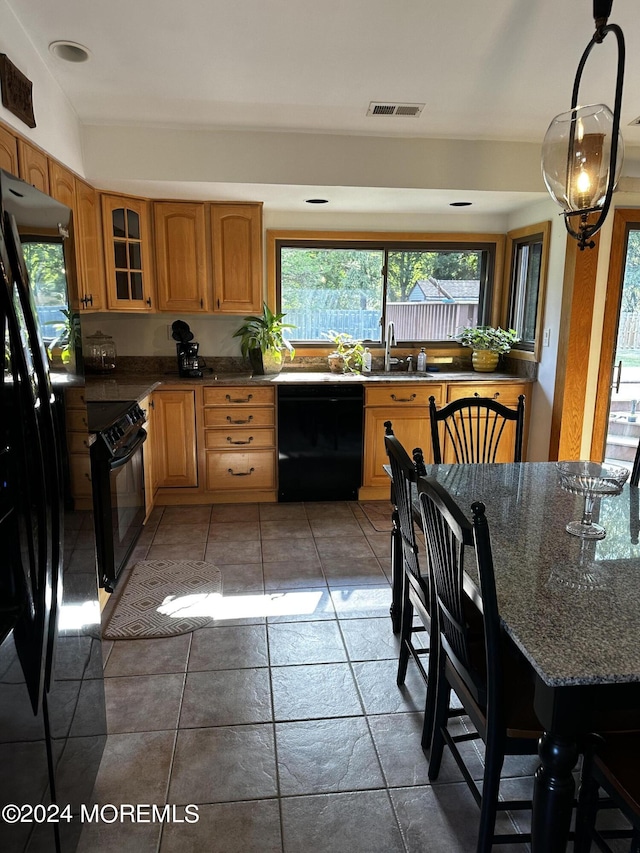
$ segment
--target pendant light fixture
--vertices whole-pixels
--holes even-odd
[[[566,228],[569,234],[577,240],[580,249],[591,248],[596,244],[591,239],[604,223],[621,170],[624,150],[623,140],[619,130],[624,72],[625,48],[623,33],[619,25],[607,23],[614,0],[593,0],[595,31],[580,60],[574,83],[570,110],[555,117],[549,126],[543,143],[542,156],[542,173],[545,184],[553,200],[563,208]],[[618,57],[615,99],[613,112],[604,104],[578,106],[578,97],[581,78],[589,54],[596,44],[601,44],[609,33],[613,33],[617,39]]]

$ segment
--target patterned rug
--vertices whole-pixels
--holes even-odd
[[[362,502],[360,506],[375,530],[379,532],[390,532],[392,528],[391,513],[392,515],[392,504],[388,501],[377,501],[375,502]]]
[[[168,637],[186,633],[211,624],[222,602],[222,579],[220,570],[214,564],[198,561],[180,561],[159,560],[139,562],[135,565],[103,630],[103,638],[112,640]]]

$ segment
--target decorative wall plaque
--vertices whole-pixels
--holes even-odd
[[[0,53],[0,78],[2,98],[2,104],[29,127],[33,128],[37,125],[34,116],[32,94],[32,83],[8,58],[6,54]]]

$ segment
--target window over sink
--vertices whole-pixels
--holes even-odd
[[[437,239],[424,235],[364,234],[352,235],[340,232],[268,232],[270,267],[270,293],[278,310],[286,314],[286,321],[294,326],[288,337],[299,344],[327,344],[328,331],[344,332],[373,345],[384,343],[384,333],[390,321],[394,323],[396,343],[451,342],[461,326],[492,322],[493,282],[499,274],[496,263],[502,255],[503,237],[499,235],[437,235]]]

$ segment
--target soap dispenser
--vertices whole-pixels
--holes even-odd
[[[417,357],[417,372],[426,372],[426,353],[424,347],[422,347]]]
[[[363,356],[362,371],[364,373],[370,373],[372,368],[372,357],[369,348],[365,348]]]

